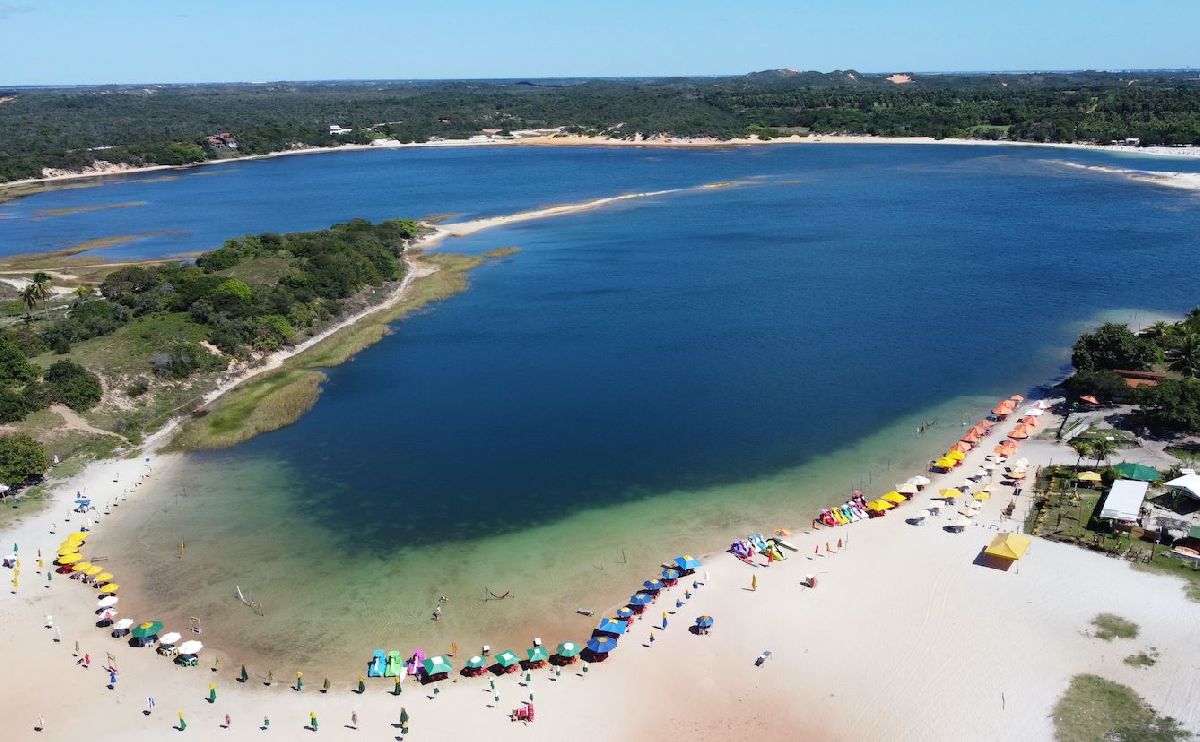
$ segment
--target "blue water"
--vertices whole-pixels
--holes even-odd
[[[802,145],[714,151],[583,149],[422,150],[296,157],[210,168],[162,182],[146,176],[90,189],[50,193],[3,207],[18,216],[0,221],[0,248],[20,252],[25,229],[48,248],[85,237],[173,230],[107,253],[149,255],[198,249],[245,231],[310,229],[355,216],[490,215],[620,193],[736,180],[736,187],[679,193],[490,231],[443,243],[443,250],[477,252],[513,244],[521,252],[475,270],[469,291],[394,325],[395,333],[330,373],[321,399],[297,424],[229,449],[192,456],[183,475],[195,504],[150,513],[132,525],[140,544],[158,539],[165,550],[186,534],[191,554],[225,565],[202,576],[167,571],[148,548],[143,572],[175,614],[212,616],[228,609],[231,574],[262,591],[297,569],[321,582],[333,605],[357,604],[378,585],[393,585],[398,607],[450,590],[477,595],[480,585],[516,584],[560,609],[583,599],[577,591],[616,573],[595,574],[590,560],[660,538],[672,548],[707,539],[743,515],[799,514],[838,499],[861,463],[952,441],[961,419],[987,410],[977,399],[1019,392],[1059,371],[1080,325],[1128,309],[1179,314],[1200,303],[1191,274],[1200,256],[1200,200],[1192,193],[1050,163],[1060,152],[975,147]],[[26,221],[31,210],[142,200],[147,206]],[[296,632],[296,609],[270,630],[247,622],[237,630],[262,647]],[[465,635],[500,622],[495,612],[439,622]],[[397,624],[421,638],[431,632],[423,604]],[[1129,166],[1129,159],[1071,152],[1073,163]],[[929,442],[914,441],[917,420],[938,418]],[[884,429],[892,432],[855,457],[844,451]],[[1138,168],[1187,169],[1187,162],[1138,160]],[[665,556],[646,550],[629,556],[641,568]]]
[[[214,165],[186,171],[163,171],[85,181],[93,186],[48,192],[0,205],[0,255],[67,248],[90,240],[125,236],[133,241],[104,250],[104,257],[159,257],[213,248],[229,237],[247,233],[316,229],[354,217],[373,219],[453,214],[467,218],[500,214],[621,193],[694,185],[708,181],[768,175],[798,177],[855,176],[867,183],[881,170],[918,179],[931,170],[988,172],[989,164],[1003,162],[1009,170],[1050,159],[1150,170],[1200,171],[1200,159],[1161,159],[1059,150],[979,147],[867,145],[815,147],[808,145],[708,150],[635,150],[604,148],[422,148],[296,156]],[[47,211],[132,203],[128,208],[49,216]]]

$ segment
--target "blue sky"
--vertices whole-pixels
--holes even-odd
[[[851,67],[862,71],[914,71],[1200,67],[1200,2],[1193,0],[1001,0],[997,2],[861,0],[755,3],[702,0],[607,0],[593,4],[569,0],[419,0],[211,0],[185,3],[173,0],[0,0],[0,85],[327,79],[675,75],[731,74],[776,67],[826,70]]]

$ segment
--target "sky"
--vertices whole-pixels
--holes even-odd
[[[729,0],[611,0],[586,4],[577,0],[255,0],[188,2],[173,0],[0,0],[0,86],[77,84],[356,79],[669,76],[737,74],[771,68],[892,72],[1179,68],[1200,66],[1200,2],[1193,0],[1007,0],[995,2],[864,0],[789,1],[751,4]]]

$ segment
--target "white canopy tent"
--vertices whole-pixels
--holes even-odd
[[[1117,480],[1113,485],[1105,499],[1099,517],[1124,521],[1137,521],[1140,516],[1140,509],[1147,492],[1149,483],[1140,481],[1128,480]]]
[[[1200,474],[1191,472],[1169,481],[1165,483],[1166,487],[1179,490],[1191,497],[1200,501]]]

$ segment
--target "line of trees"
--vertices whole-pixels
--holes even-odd
[[[362,143],[382,135],[407,141],[474,135],[478,130],[563,127],[573,132],[627,138],[639,134],[728,138],[750,134],[767,138],[801,128],[812,132],[1052,141],[1108,141],[1136,135],[1145,144],[1200,144],[1200,85],[1186,74],[1156,73],[1132,76],[1108,73],[942,76],[915,76],[914,82],[898,87],[881,75],[865,75],[852,70],[827,73],[766,72],[727,78],[636,80],[495,81],[416,83],[388,82],[73,88],[13,91],[0,110],[0,181],[40,177],[44,168],[80,170],[99,160],[116,163],[177,165],[245,154],[262,154],[296,147]],[[232,133],[237,150],[210,135]],[[330,135],[331,123],[352,129],[349,134]]]

